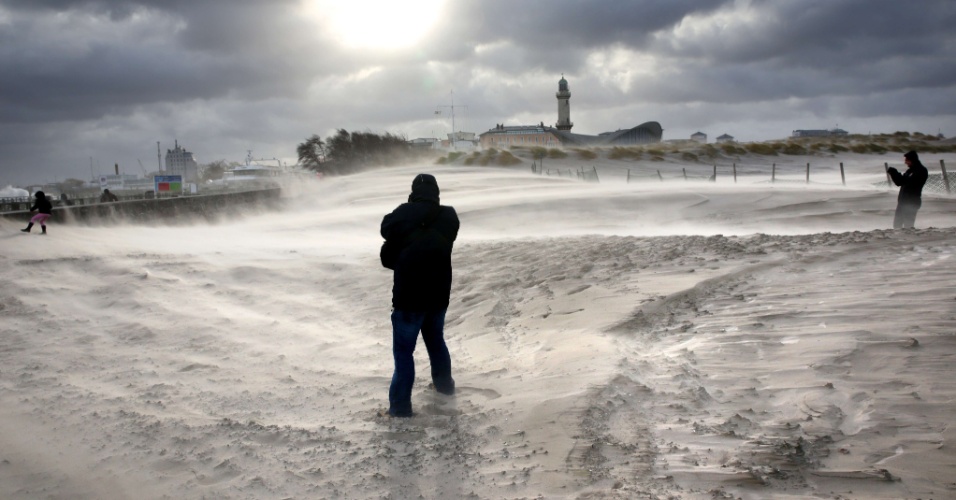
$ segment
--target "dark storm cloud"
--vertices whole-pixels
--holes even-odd
[[[679,74],[708,88],[711,99],[731,101],[824,95],[851,95],[908,88],[948,87],[956,84],[956,64],[952,48],[956,39],[951,28],[956,20],[956,2],[901,2],[888,0],[800,1],[753,1],[748,12],[739,11],[740,16],[708,24],[696,33],[658,36],[650,50],[680,69]],[[662,92],[661,97],[667,100],[687,99],[691,95],[671,88],[671,92]],[[738,74],[737,78],[731,78],[730,71]]]
[[[552,1],[528,3],[524,5],[500,2],[478,2],[464,3],[466,11],[462,17],[483,16],[486,21],[484,32],[486,36],[496,38],[505,36],[515,41],[519,45],[531,47],[535,50],[592,49],[615,44],[621,44],[634,47],[642,46],[649,35],[660,30],[671,28],[691,13],[705,13],[728,3],[728,0],[655,0],[640,2],[621,0],[593,2],[584,2],[573,0]]]
[[[541,71],[571,76],[573,86],[617,100],[636,97],[651,102],[674,103],[694,102],[732,103],[832,96],[864,96],[912,88],[946,88],[956,85],[956,58],[953,53],[956,1],[937,1],[910,3],[891,0],[758,0],[754,1],[662,2],[451,2],[442,28],[432,40],[445,51],[433,54],[434,59],[453,58],[515,78]],[[652,56],[656,61],[654,70],[635,78],[630,91],[616,91],[588,75],[588,56],[617,48]],[[942,112],[953,113],[952,106],[943,106]],[[583,87],[590,82],[603,88]],[[485,45],[477,54],[472,48]]]
[[[13,9],[24,11],[43,12],[41,11],[59,12],[77,9],[82,9],[104,13],[108,13],[113,20],[117,20],[127,17],[147,2],[115,0],[7,0],[2,3]],[[179,2],[171,0],[170,4]]]
[[[751,4],[754,21],[731,25],[738,29],[714,30],[685,46],[672,45],[669,53],[684,56],[698,55],[724,62],[748,62],[771,61],[783,64],[801,64],[842,68],[848,63],[866,64],[870,60],[902,56],[911,57],[937,53],[944,48],[942,43],[953,38],[948,32],[956,18],[956,7],[951,1],[902,2],[891,0],[780,0],[776,1],[756,1]]]
[[[303,16],[301,0],[0,0],[0,132],[0,146],[9,160],[54,172],[59,165],[114,155],[122,166],[155,154],[155,140],[181,139],[207,160],[251,148],[264,155],[293,157],[295,141],[339,128],[405,133],[412,137],[443,134],[450,125],[448,109],[436,116],[433,111],[449,103],[452,89],[469,130],[480,132],[500,122],[523,121],[553,123],[556,117],[554,93],[562,72],[571,83],[574,130],[592,134],[656,119],[664,124],[666,138],[713,123],[735,136],[731,121],[752,123],[769,114],[779,124],[819,117],[822,124],[905,120],[913,124],[929,117],[944,125],[956,116],[956,1],[824,0],[525,0],[518,2],[472,0],[444,2],[437,22],[422,43],[407,49],[342,47],[332,36],[324,4],[316,3],[315,15]],[[821,125],[801,122],[767,133],[780,138],[795,128]]]
[[[510,2],[456,1],[445,4],[442,19],[426,44],[414,54],[390,55],[334,49],[317,24],[299,19],[294,13],[299,1],[205,0],[7,0],[0,3],[13,11],[17,20],[0,31],[6,50],[0,49],[3,121],[30,121],[88,118],[121,112],[129,107],[156,102],[177,102],[234,95],[251,99],[301,94],[312,79],[353,71],[369,63],[419,72],[428,60],[498,71],[516,78],[534,69],[583,77],[589,55],[615,47],[652,55],[663,62],[656,72],[638,80],[642,97],[666,102],[689,101],[731,102],[954,85],[956,74],[949,49],[954,42],[949,28],[956,20],[956,2],[904,2],[880,0],[808,0],[735,2],[728,0],[579,1],[565,0]],[[76,43],[85,50],[68,50],[56,45],[44,53],[20,49],[23,45],[42,44],[44,24],[35,17],[53,13],[74,16],[81,27],[91,14],[106,16],[115,24],[96,27],[118,31],[116,40],[101,36]],[[678,29],[695,18],[695,30]],[[136,19],[135,29],[121,30]],[[372,95],[384,93],[365,86]]]
[[[511,56],[524,66],[543,67],[551,71],[577,71],[588,53],[594,50],[616,45],[638,48],[644,47],[653,33],[673,27],[687,15],[696,12],[707,13],[727,3],[731,0],[654,0],[638,2],[622,0],[587,2],[572,0],[525,1],[521,3],[474,1],[450,2],[436,37],[441,40],[444,51],[436,54],[436,57],[458,58],[469,57],[475,45],[507,42]]]
[[[321,49],[321,36],[311,36],[315,27],[280,9],[280,2],[74,1],[0,1],[12,10],[13,21],[0,29],[0,40],[5,48],[0,49],[0,112],[3,121],[26,122],[87,119],[122,112],[137,105],[215,98],[233,94],[252,99],[299,93],[311,75],[325,70],[334,57],[315,57]]]

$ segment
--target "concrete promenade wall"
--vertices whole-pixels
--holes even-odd
[[[142,222],[164,222],[173,223],[197,219],[216,220],[229,218],[249,211],[277,208],[280,204],[281,189],[277,187],[249,191],[126,201],[85,205],[55,206],[51,220],[52,224],[104,224],[120,220]],[[27,210],[16,210],[0,214],[5,219],[26,222],[34,215]]]

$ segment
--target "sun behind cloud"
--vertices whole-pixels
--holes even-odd
[[[393,49],[404,49],[415,45],[424,38],[437,22],[445,0],[406,0],[399,2],[384,0],[352,0],[346,1],[324,0],[303,0],[303,11],[306,16],[314,18],[337,40],[345,46],[351,48],[384,50]]]

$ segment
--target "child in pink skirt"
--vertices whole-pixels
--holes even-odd
[[[52,215],[52,204],[46,197],[44,191],[37,191],[35,194],[36,201],[30,210],[32,212],[37,209],[38,213],[32,217],[28,225],[25,229],[20,230],[24,232],[29,232],[35,223],[40,223],[42,230],[42,234],[46,234],[46,227],[45,223]]]

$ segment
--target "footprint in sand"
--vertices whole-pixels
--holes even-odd
[[[502,397],[496,390],[466,386],[457,386],[455,396],[449,397],[432,390],[431,395],[421,402],[416,411],[416,417],[426,416],[435,417],[452,417],[474,412],[478,410],[471,400],[473,396],[478,396],[486,400],[492,400]],[[390,421],[391,417],[387,415],[387,411],[383,409],[376,409],[371,419],[378,421]],[[461,408],[462,403],[465,407]]]
[[[219,367],[215,365],[211,365],[199,363],[194,363],[188,365],[184,367],[179,370],[181,372],[189,372],[199,370],[211,370],[215,371],[219,369]]]
[[[478,395],[483,397],[488,400],[493,400],[501,397],[501,394],[494,390],[467,386],[458,386],[455,392],[459,395]]]
[[[208,486],[230,480],[240,475],[242,470],[228,459],[215,466],[210,474],[196,474],[196,481],[201,485]]]
[[[433,390],[420,407],[420,413],[431,415],[450,417],[461,415],[467,413],[473,413],[479,409],[475,405],[476,401],[474,396],[478,396],[481,400],[492,400],[501,397],[500,393],[491,389],[478,388],[467,386],[457,386],[455,396],[450,397],[439,393]]]
[[[408,443],[421,441],[426,435],[424,431],[415,429],[417,430],[395,431],[384,432],[380,434],[381,438],[387,441],[399,441]]]

